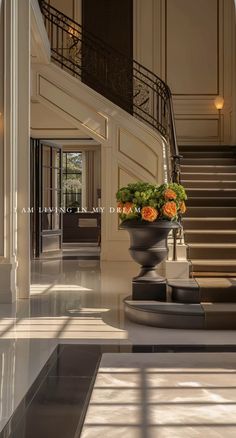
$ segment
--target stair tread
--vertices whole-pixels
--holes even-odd
[[[207,192],[205,191],[224,192],[236,192],[236,189],[234,188],[210,188],[198,187],[200,188],[194,187],[188,187],[190,188],[185,187],[186,190],[195,191],[202,191]]]
[[[232,221],[236,221],[236,217],[204,217],[204,221],[227,221],[231,222]],[[200,217],[190,217],[188,218],[183,218],[182,220],[184,223],[185,219],[187,221],[202,221],[202,218]],[[195,208],[194,206],[193,208]]]
[[[233,229],[229,230],[215,229],[217,230],[208,230],[192,229],[190,230],[186,229],[185,228],[184,233],[202,234],[235,234],[236,234],[236,230]]]
[[[236,175],[236,172],[219,172],[221,173],[215,172],[217,173],[213,172],[207,172],[203,174],[206,175],[214,175],[219,177],[220,176],[227,176],[232,175],[232,177]],[[198,176],[202,175],[202,172],[182,172],[182,175],[194,175]],[[189,165],[188,167],[190,167]]]
[[[203,164],[202,167],[203,168],[207,169],[212,168],[216,169],[228,167],[228,165],[216,164],[212,163],[214,164]],[[181,167],[186,167],[190,168],[195,167],[200,167],[195,164],[181,164]],[[229,165],[229,167],[234,167],[232,168],[236,167],[236,163],[235,165]]]
[[[232,266],[236,266],[236,259],[199,259],[191,259],[192,264],[205,265],[213,265]]]
[[[168,280],[168,285],[171,287],[179,287],[189,289],[190,287],[193,289],[198,289],[199,287],[195,279],[188,278],[190,279],[174,279]]]
[[[234,312],[236,317],[236,303],[232,302],[219,302],[214,303],[210,302],[211,303],[201,303],[201,305],[205,311],[210,312],[218,312],[222,313],[223,312],[230,313]]]
[[[234,207],[224,207],[224,209],[232,209],[232,208],[236,210],[236,206]],[[209,208],[214,209],[218,208],[217,209],[218,211],[219,207],[210,206]],[[190,207],[193,209],[198,209],[202,207],[200,207]]]
[[[204,288],[211,289],[218,288],[216,289],[220,290],[224,288],[228,288],[232,289],[236,291],[236,279],[235,277],[231,277],[221,278],[212,279],[212,277],[207,277],[201,278],[195,277],[195,279],[200,288]]]
[[[219,179],[213,180],[208,180],[200,179],[202,180],[196,179],[198,180],[193,179],[189,180],[190,179],[184,180],[182,177],[182,184],[186,186],[184,187],[187,188],[187,184],[190,182],[193,183],[197,183],[204,184],[202,183],[210,184],[208,183],[213,184],[213,183],[222,184],[226,183],[229,184],[234,183],[235,185],[236,181],[234,180],[223,180]],[[218,191],[219,189],[218,187],[218,189],[216,188]],[[198,188],[201,189],[201,187]],[[211,189],[213,190],[212,187]],[[236,177],[236,174],[235,175]]]
[[[217,271],[210,271],[212,270],[206,271],[200,271],[194,270],[192,273],[194,277],[203,278],[207,277],[216,278],[228,278],[235,277],[236,273],[235,271],[224,271],[224,272],[219,270]]]
[[[236,243],[189,243],[188,245],[189,247],[198,248],[217,248],[215,247],[224,248],[236,248]]]
[[[169,281],[168,280],[168,285],[172,287],[179,287],[189,289],[189,288],[193,289],[202,288],[212,289],[217,288],[217,291],[227,287],[227,288],[231,288],[236,291],[236,277],[232,277],[218,278],[214,279],[211,277],[196,277],[193,279],[173,279]]]

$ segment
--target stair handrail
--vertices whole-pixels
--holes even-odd
[[[178,147],[175,124],[172,94],[170,88],[163,80],[150,70],[135,60],[130,59],[88,31],[80,24],[43,0],[39,0],[40,7],[51,44],[51,56],[54,61],[75,76],[79,76],[81,80],[93,88],[96,79],[97,83],[95,89],[99,92],[98,74],[95,72],[99,70],[100,77],[104,78],[101,93],[110,99],[134,116],[159,132],[165,139],[170,148],[171,166],[171,181],[180,182],[180,156]],[[109,73],[109,63],[118,61],[119,69],[113,85],[114,73]],[[89,65],[90,69],[85,70],[83,60]],[[132,77],[128,74],[132,69]]]

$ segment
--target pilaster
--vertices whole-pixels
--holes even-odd
[[[26,0],[21,0],[19,8],[19,0],[2,0],[1,11],[3,15],[4,41],[4,96],[2,121],[3,129],[3,200],[0,195],[1,209],[3,213],[3,246],[0,261],[0,302],[13,302],[17,297],[24,298],[29,297],[30,279],[30,261],[29,257],[30,235],[29,216],[20,214],[22,207],[29,204],[30,170],[29,162],[30,158],[29,149],[29,92],[30,76],[29,72],[30,60],[30,29],[29,20],[30,2]]]

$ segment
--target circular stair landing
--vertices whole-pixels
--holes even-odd
[[[163,328],[188,329],[204,329],[204,313],[200,304],[186,304],[152,301],[140,301],[132,300],[132,297],[128,297],[124,300],[125,310],[125,315],[134,322],[141,324]]]
[[[236,278],[231,278],[223,279],[211,278],[197,279],[171,281],[168,285],[170,292],[172,301],[157,301],[133,300],[132,297],[128,297],[124,300],[125,312],[126,316],[134,322],[141,324],[163,328],[188,329],[221,330],[236,330]]]

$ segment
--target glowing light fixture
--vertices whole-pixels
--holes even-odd
[[[215,106],[217,110],[222,110],[224,105],[224,98],[221,96],[217,96],[214,101]]]
[[[221,96],[217,96],[214,101],[215,106],[218,111],[219,119],[219,140],[220,144],[222,143],[223,133],[223,122],[221,112],[222,108],[223,110],[224,104],[224,98]]]

